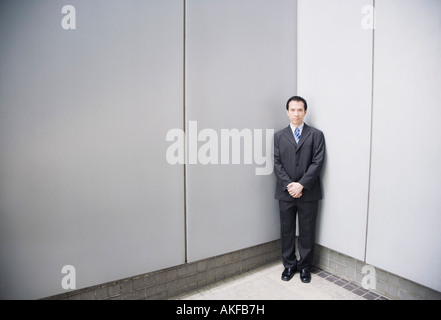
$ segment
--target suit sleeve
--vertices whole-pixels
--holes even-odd
[[[323,132],[319,131],[316,133],[314,133],[314,147],[312,159],[311,163],[308,168],[306,172],[300,180],[299,183],[303,185],[306,190],[310,190],[313,185],[317,180],[320,174],[323,165],[325,153],[325,144]]]
[[[280,135],[275,135],[274,140],[274,172],[277,178],[277,182],[283,190],[286,190],[288,185],[292,182],[292,180],[287,173],[282,164],[281,161],[279,146]]]

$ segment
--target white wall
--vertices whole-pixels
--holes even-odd
[[[440,163],[441,155],[441,127],[438,122],[441,117],[441,2],[436,0],[413,1],[409,0],[376,0],[376,6],[374,103],[373,122],[371,197],[369,216],[369,227],[367,249],[367,262],[441,292],[441,234],[438,229],[441,224],[441,199],[440,195],[441,171]]]
[[[438,163],[441,155],[440,128],[438,121],[441,115],[439,107],[441,80],[441,2],[434,0],[417,1],[375,0],[376,29],[370,28],[369,15],[373,1],[337,0],[299,0],[298,5],[298,93],[308,99],[311,105],[307,121],[324,130],[327,146],[327,157],[324,173],[325,198],[322,203],[318,226],[318,243],[408,279],[439,291],[441,287],[441,237],[437,227],[441,224],[439,188],[441,173]]]
[[[321,204],[317,225],[317,243],[359,259],[364,260],[368,191],[371,111],[372,55],[372,32],[361,27],[362,7],[373,1],[359,0],[339,0],[335,1],[321,0],[300,0],[298,6],[298,94],[308,100],[308,111],[305,122],[324,131],[326,146],[326,157],[323,173],[324,198]]]

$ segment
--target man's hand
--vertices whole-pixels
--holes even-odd
[[[300,198],[302,195],[303,188],[304,188],[300,183],[296,182],[291,182],[287,187],[287,189],[290,195],[294,198]]]

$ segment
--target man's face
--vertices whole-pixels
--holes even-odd
[[[306,112],[304,108],[304,105],[302,101],[291,101],[288,105],[288,107],[287,114],[290,120],[290,122],[293,126],[297,127],[301,125],[306,114]]]

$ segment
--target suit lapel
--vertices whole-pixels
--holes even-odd
[[[297,142],[296,144],[295,139],[294,137],[290,126],[288,126],[285,130],[284,135],[285,133],[285,135],[292,144],[293,144],[296,149],[297,147]]]
[[[308,137],[310,134],[310,129],[309,127],[305,122],[299,142],[297,146],[297,151],[299,150],[304,142]]]

